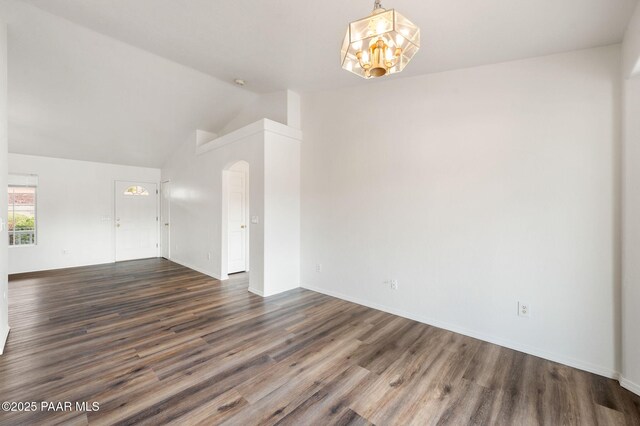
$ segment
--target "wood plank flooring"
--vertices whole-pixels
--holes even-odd
[[[99,402],[99,411],[68,411],[0,412],[0,424],[130,424],[327,425],[489,424],[510,425],[640,425],[640,399],[609,379],[303,289],[264,299],[248,292],[246,275],[220,282],[161,258],[117,264],[17,275],[10,279],[10,320],[12,327],[5,353],[0,359],[0,401]]]

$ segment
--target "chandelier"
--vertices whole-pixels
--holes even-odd
[[[420,46],[420,31],[417,26],[393,9],[387,10],[382,7],[381,0],[375,0],[373,12],[367,17],[349,24],[343,43],[341,54],[342,68],[366,79],[380,77],[390,74],[401,72],[417,52]]]

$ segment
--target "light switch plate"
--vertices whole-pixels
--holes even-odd
[[[258,224],[259,222],[259,216],[251,216],[251,223],[254,224]]]

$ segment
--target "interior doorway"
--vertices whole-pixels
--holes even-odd
[[[223,171],[223,266],[227,266],[225,275],[249,271],[249,164],[245,161],[238,161]]]
[[[166,259],[170,259],[170,239],[171,235],[170,228],[170,212],[171,208],[170,201],[170,181],[161,182],[160,198],[161,196],[161,221],[160,219],[161,239],[160,243],[161,249],[161,256]]]
[[[115,260],[119,261],[158,257],[158,226],[157,205],[158,195],[157,184],[153,183],[115,181],[115,233],[116,247]]]

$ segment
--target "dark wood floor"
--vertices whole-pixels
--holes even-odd
[[[10,317],[12,328],[4,356],[0,357],[0,401],[84,401],[100,403],[99,411],[0,413],[0,424],[164,424],[280,424],[303,425],[345,424],[457,424],[554,425],[627,424],[640,425],[640,398],[621,388],[615,381],[303,289],[264,299],[247,292],[247,277],[240,276],[223,283],[165,260],[156,259],[15,276],[10,280]]]

